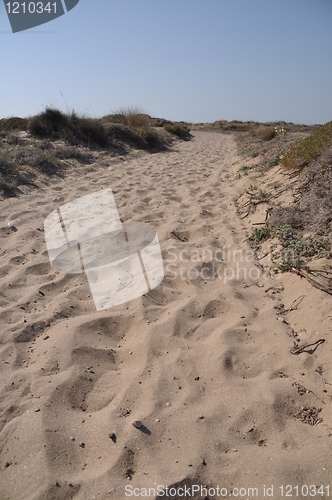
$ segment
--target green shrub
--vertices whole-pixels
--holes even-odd
[[[121,140],[136,142],[139,140],[137,132],[133,129],[121,123],[116,123],[110,122],[112,123],[105,123],[104,125],[107,131],[108,131],[108,135],[114,139]]]
[[[291,271],[293,269],[299,269],[301,268],[303,264],[302,260],[298,258],[294,258],[293,256],[288,256],[286,251],[286,256],[282,251],[280,260],[278,264],[278,268],[279,268],[281,272]]]
[[[250,167],[245,165],[243,165],[239,170],[240,173],[243,173],[243,175],[247,176],[250,169]]]
[[[301,168],[307,165],[317,158],[326,150],[332,146],[332,121],[320,127],[309,136],[295,143],[287,152],[282,160],[282,164],[289,169],[297,168]]]
[[[190,137],[189,129],[186,127],[182,126],[178,124],[170,123],[165,123],[163,126],[164,129],[172,134],[176,135],[181,138],[185,139],[189,139]]]
[[[279,251],[272,253],[272,260],[278,269],[283,272],[288,271],[294,268],[300,269],[304,263],[303,258],[331,258],[332,253],[330,243],[327,239],[323,239],[319,237],[313,237],[303,238],[291,228],[287,226],[279,226],[275,227],[270,225],[266,225],[260,228],[255,228],[249,239],[257,245],[261,242],[270,238],[277,237],[282,247]]]
[[[273,229],[269,226],[267,225],[260,228],[255,228],[253,232],[249,238],[249,241],[253,241],[256,244],[273,236]]]
[[[154,130],[152,128],[148,127],[146,128],[137,128],[136,130],[140,138],[141,142],[141,146],[153,149],[162,149],[166,148],[164,138]]]
[[[280,160],[280,158],[279,154],[269,162],[266,167],[267,169],[267,170],[279,164]]]

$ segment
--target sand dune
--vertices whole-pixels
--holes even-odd
[[[250,226],[238,217],[236,203],[245,181],[237,181],[235,174],[241,165],[232,136],[196,131],[191,142],[176,142],[172,151],[146,155],[115,163],[83,176],[73,176],[56,184],[1,202],[0,227],[1,417],[0,449],[1,499],[125,499],[133,488],[155,488],[159,485],[195,484],[223,488],[256,488],[263,499],[263,487],[274,487],[274,498],[281,498],[281,485],[328,485],[331,474],[331,392],[330,297],[290,273],[270,278],[254,263],[246,240]],[[62,204],[107,187],[112,189],[123,224],[147,224],[157,231],[162,250],[165,272],[164,281],[147,295],[105,311],[97,313],[85,275],[64,275],[51,270],[43,230],[44,219]],[[291,354],[293,341],[292,328],[310,343],[323,337],[327,341],[311,353]],[[313,427],[294,418],[304,407],[322,409],[317,415],[324,420]],[[287,309],[300,294],[306,295],[297,310],[281,316],[278,308],[282,302]],[[132,426],[133,418],[144,422],[140,430]],[[219,498],[211,491],[205,498]]]

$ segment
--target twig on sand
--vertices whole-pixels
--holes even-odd
[[[300,296],[292,302],[291,307],[290,305],[289,311],[294,310],[296,310],[299,305],[305,297],[305,295],[302,295]]]
[[[300,296],[292,302],[291,306],[287,309],[281,312],[280,314],[286,314],[292,311],[297,310],[297,309],[299,305],[305,297],[305,295],[302,295]]]
[[[292,269],[291,271],[298,275],[307,279],[313,286],[322,291],[331,295],[332,295],[332,288],[324,286],[310,276],[310,274],[313,274],[313,271],[307,268],[305,270],[293,268]]]
[[[315,273],[313,272],[320,274],[318,273],[332,274],[332,271],[325,270],[321,269],[310,269],[310,272]]]
[[[270,251],[266,253],[261,256],[262,257],[257,258],[258,261],[262,260],[264,258],[271,253],[270,252]]]
[[[182,242],[186,242],[188,241],[187,238],[183,237],[185,238],[183,238],[173,230],[170,232],[178,239]]]
[[[280,293],[278,292],[284,291],[284,288],[282,284],[281,286],[277,287],[279,286],[271,286],[265,290],[266,293],[272,289],[273,290],[275,290],[273,291]]]
[[[303,352],[306,348],[314,346],[317,346],[325,342],[325,339],[320,339],[316,341],[317,342],[307,344],[301,347],[295,349],[291,351],[292,354],[297,355]]]
[[[264,203],[268,203],[268,201],[272,198],[267,198],[265,199],[264,197],[264,199],[253,202],[253,206],[257,206],[259,204]]]

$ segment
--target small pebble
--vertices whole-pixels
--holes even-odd
[[[160,419],[158,418],[154,420],[156,421],[154,422],[160,422]]]
[[[75,437],[71,436],[69,439],[73,441],[75,441]]]
[[[136,420],[136,419],[132,421],[132,425],[136,428],[138,429],[142,427],[142,422],[140,420]]]
[[[78,445],[82,448],[85,448],[85,444],[86,443],[82,442]]]

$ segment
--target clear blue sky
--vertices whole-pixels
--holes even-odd
[[[75,8],[62,17],[29,31],[12,34],[4,5],[0,0],[0,41],[1,45],[0,86],[0,117],[13,116],[28,116],[42,110],[44,106],[53,105],[66,109],[61,92],[70,108],[95,116],[106,114],[122,106],[139,105],[153,116],[196,122],[214,121],[220,119],[256,120],[260,121],[283,120],[299,123],[323,123],[332,120],[332,0],[81,0]]]

